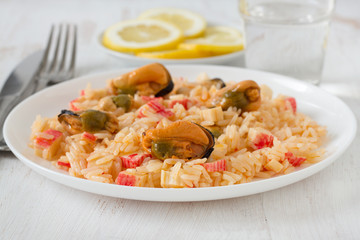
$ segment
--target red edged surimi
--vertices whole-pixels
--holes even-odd
[[[222,171],[226,171],[226,160],[224,159],[220,160],[214,162],[208,163],[204,163],[203,165],[205,169],[209,172],[215,172]]]

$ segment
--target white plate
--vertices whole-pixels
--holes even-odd
[[[30,97],[20,104],[9,114],[4,126],[4,134],[6,142],[14,154],[25,164],[37,172],[55,181],[74,188],[102,195],[131,199],[155,201],[195,201],[223,199],[248,195],[267,191],[285,186],[308,177],[323,169],[339,157],[346,149],[352,141],[356,132],[356,121],[352,112],[342,101],[317,87],[284,76],[263,72],[232,67],[204,65],[176,65],[174,66],[167,66],[172,76],[183,76],[193,81],[199,73],[206,72],[212,77],[220,77],[225,80],[236,80],[253,79],[260,83],[264,83],[270,86],[276,94],[281,93],[295,97],[298,103],[298,110],[310,116],[321,124],[327,126],[329,139],[325,146],[327,150],[326,158],[318,163],[290,174],[244,184],[230,186],[192,189],[163,189],[132,187],[100,183],[69,176],[66,172],[57,169],[48,162],[34,155],[33,149],[28,147],[31,125],[37,115],[51,117],[59,113],[61,109],[67,108],[69,102],[78,96],[80,90],[84,88],[88,82],[95,88],[103,88],[107,79],[114,77],[133,69],[124,69],[120,71],[81,77],[46,89]]]
[[[244,57],[244,51],[239,51],[232,53],[216,56],[203,58],[185,59],[152,59],[140,57],[130,54],[115,51],[105,47],[102,43],[103,33],[98,35],[97,44],[101,50],[110,55],[119,59],[124,60],[129,64],[136,65],[143,65],[151,63],[155,61],[160,62],[163,64],[221,64],[230,63],[236,61]]]

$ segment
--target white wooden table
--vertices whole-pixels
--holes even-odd
[[[9,152],[0,152],[0,239],[208,239],[360,239],[360,137],[358,129],[357,137],[349,149],[334,164],[317,174],[305,180],[280,189],[247,197],[216,201],[189,203],[160,203],[136,201],[106,197],[75,190],[49,180],[26,167]],[[10,72],[20,60],[28,54],[44,46],[51,23],[64,21],[77,23],[79,28],[79,46],[76,76],[125,67],[126,63],[107,56],[95,47],[96,36],[103,28],[117,21],[135,17],[142,11],[148,8],[159,6],[189,7],[205,16],[209,20],[218,20],[241,25],[241,20],[238,14],[236,0],[217,1],[213,0],[155,1],[138,0],[114,1],[66,1],[44,0],[25,1],[15,0],[1,0],[0,5],[0,87]],[[359,122],[360,110],[360,0],[343,0],[337,2],[321,87],[338,96],[346,102],[355,113]]]

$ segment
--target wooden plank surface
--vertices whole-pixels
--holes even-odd
[[[341,156],[335,163],[319,173],[305,180],[277,190],[246,197],[215,201],[187,203],[158,203],[111,198],[75,190],[51,181],[31,170],[14,157],[12,153],[0,152],[0,239],[360,239],[360,165],[359,156],[360,135],[358,130],[356,139],[346,153]],[[77,63],[77,76],[125,67],[129,64],[107,56],[96,47],[96,36],[105,27],[117,21],[135,17],[142,11],[150,7],[163,6],[188,7],[204,15],[208,20],[230,22],[236,25],[243,24],[237,12],[237,0],[217,1],[213,0],[185,1],[132,1],[128,0],[124,1],[73,1],[37,0],[33,1],[3,0],[0,3],[0,86],[13,68],[23,57],[44,45],[51,24],[63,21],[77,23],[79,27],[79,55]],[[324,70],[324,78],[321,87],[343,99],[353,110],[359,122],[360,112],[360,2],[356,0],[337,1]]]

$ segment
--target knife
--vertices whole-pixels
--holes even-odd
[[[0,93],[0,151],[8,151],[9,149],[6,144],[3,135],[3,126],[6,118],[12,109],[20,102],[29,96],[34,93],[36,85],[34,83],[36,80],[36,76],[40,68],[40,64],[43,56],[43,50],[38,50],[40,51],[35,52],[27,57],[21,62],[17,66],[12,72],[7,79]]]

